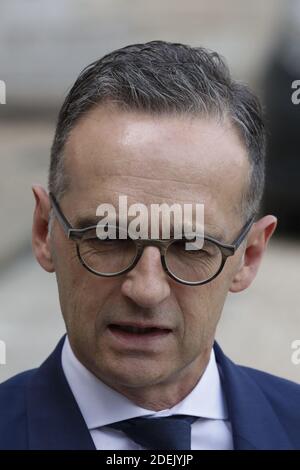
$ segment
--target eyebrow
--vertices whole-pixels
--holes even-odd
[[[77,229],[82,229],[90,227],[96,227],[100,221],[99,218],[101,216],[90,215],[85,216],[78,216],[73,222],[72,226]],[[212,224],[206,224],[204,231],[205,236],[221,241],[225,238],[221,231],[220,228]],[[172,222],[170,225],[170,229],[171,235],[174,231],[174,227]],[[119,227],[119,219],[116,215],[116,227]],[[127,220],[134,220],[134,218]]]
[[[95,226],[99,223],[99,217],[91,215],[86,215],[88,216],[78,216],[74,221],[72,224],[73,227],[77,229],[82,229],[90,227]]]

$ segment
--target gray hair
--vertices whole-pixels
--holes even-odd
[[[224,59],[217,53],[203,48],[162,41],[152,41],[147,43],[131,45],[112,52],[90,64],[82,71],[66,97],[59,114],[54,140],[51,151],[51,160],[49,174],[49,189],[59,200],[68,189],[68,178],[64,168],[63,151],[70,132],[82,117],[93,108],[108,101],[116,103],[120,108],[155,114],[187,114],[224,117],[229,118],[246,147],[250,164],[249,181],[240,202],[242,216],[248,218],[259,210],[264,188],[265,170],[265,129],[259,100],[246,85],[233,80]]]

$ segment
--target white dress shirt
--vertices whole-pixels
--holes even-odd
[[[73,352],[67,337],[62,350],[62,367],[67,380],[94,442],[96,449],[101,450],[142,450],[143,448],[128,437],[121,431],[108,428],[107,425],[115,422],[141,416],[156,417],[164,417],[176,414],[181,414],[197,416],[198,418],[191,426],[191,450],[202,449],[229,450],[233,449],[231,426],[228,417],[227,407],[221,385],[220,377],[213,350],[212,350],[209,362],[200,380],[191,392],[181,401],[172,408],[157,412],[139,407],[124,396],[108,386],[100,380],[78,361]]]

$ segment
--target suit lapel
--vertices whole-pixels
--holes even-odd
[[[284,449],[288,450],[293,448],[291,443],[284,429],[279,421],[270,404],[259,385],[243,368],[236,365],[225,356],[219,346],[215,343],[214,348],[217,362],[221,368],[222,384],[227,402],[229,414],[229,418],[231,422],[233,435],[234,449],[239,450],[262,449],[279,450]]]
[[[95,450],[95,447],[87,427],[67,382],[65,378],[61,364],[61,354],[64,338],[62,338],[55,350],[50,356],[33,375],[29,382],[27,389],[28,440],[29,449],[43,450],[41,449],[58,450],[68,449],[73,450]]]

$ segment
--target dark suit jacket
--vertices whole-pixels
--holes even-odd
[[[64,375],[61,364],[61,353],[64,337],[50,356],[39,368],[19,374],[0,385],[0,449],[95,449],[87,427]],[[234,445],[234,449],[300,449],[300,386],[286,380],[252,369],[235,365],[224,354],[216,343],[214,347],[217,361],[221,368],[223,385],[227,401],[232,428]]]

